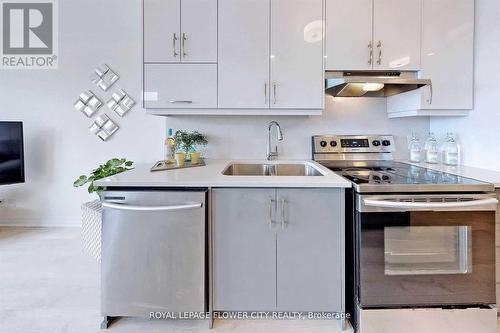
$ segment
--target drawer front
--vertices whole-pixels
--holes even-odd
[[[175,109],[192,108],[196,109],[217,108],[217,64],[144,64],[144,107],[155,109]]]

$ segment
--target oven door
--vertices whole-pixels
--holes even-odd
[[[498,202],[494,195],[484,194],[473,194],[469,195],[356,195],[356,276],[358,301],[362,307],[387,307],[449,305],[495,304],[495,215]]]

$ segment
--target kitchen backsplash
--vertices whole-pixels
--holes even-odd
[[[270,120],[277,120],[283,129],[284,138],[279,147],[280,158],[301,159],[311,159],[311,136],[319,134],[393,134],[396,139],[397,152],[396,158],[407,158],[407,136],[413,132],[417,132],[421,137],[425,137],[429,130],[429,117],[389,119],[386,112],[386,99],[380,98],[336,98],[326,97],[326,108],[322,116],[299,116],[295,117],[285,116],[256,117],[252,116],[196,116],[190,117],[174,116],[166,118],[166,128],[197,130],[208,135],[209,143],[205,151],[205,156],[212,158],[229,158],[240,159],[244,158],[259,159],[265,158],[267,135],[267,126]]]

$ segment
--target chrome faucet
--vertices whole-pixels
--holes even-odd
[[[273,126],[275,126],[277,131],[277,141],[281,141],[283,140],[283,136],[280,125],[275,121],[271,121],[268,126],[268,135],[267,148],[266,157],[269,161],[274,159],[278,157],[278,150],[277,143],[274,147],[274,151],[272,148],[271,143],[271,131]]]

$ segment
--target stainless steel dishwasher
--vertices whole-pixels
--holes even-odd
[[[189,311],[202,312],[206,311],[206,277],[205,273],[206,251],[206,212],[205,207],[206,191],[105,191],[102,196],[103,213],[102,236],[101,289],[101,312],[104,317],[102,328],[106,328],[116,317],[129,316],[150,318],[152,312],[168,312],[175,313]]]

